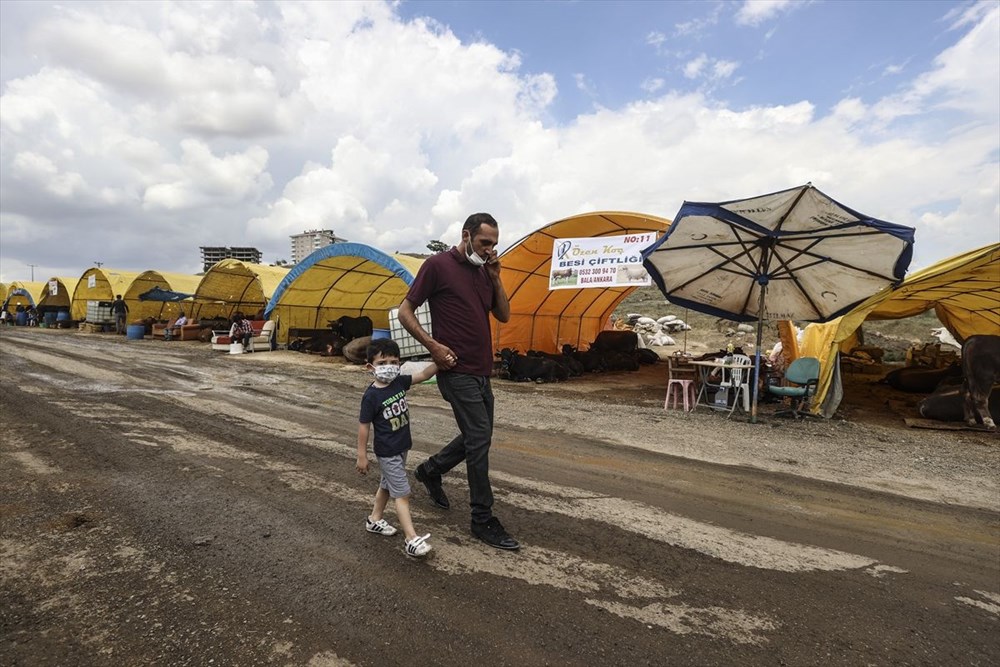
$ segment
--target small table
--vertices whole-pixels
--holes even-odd
[[[700,405],[708,407],[714,410],[720,410],[733,411],[728,405],[717,405],[708,401],[708,388],[713,387],[717,389],[722,386],[720,383],[725,370],[732,370],[741,369],[748,370],[753,369],[753,363],[730,363],[720,360],[705,360],[703,361],[691,361],[690,363],[698,367],[700,375],[701,387],[695,402],[695,409]],[[709,382],[712,371],[717,369],[723,371],[720,375],[720,382]]]

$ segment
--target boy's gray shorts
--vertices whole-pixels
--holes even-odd
[[[381,472],[381,477],[379,487],[387,490],[391,498],[401,498],[411,494],[411,489],[407,477],[405,466],[408,451],[391,457],[377,457]]]

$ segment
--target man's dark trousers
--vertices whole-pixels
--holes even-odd
[[[429,474],[445,474],[464,460],[467,468],[472,518],[473,523],[484,523],[492,517],[493,496],[489,476],[489,450],[491,443],[494,415],[494,400],[489,377],[450,372],[442,372],[437,375],[438,387],[444,399],[450,403],[461,433],[440,451],[428,459],[424,467]]]

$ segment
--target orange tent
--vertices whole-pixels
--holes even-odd
[[[612,287],[550,290],[550,267],[555,239],[612,236],[651,232],[661,236],[670,225],[670,220],[640,213],[620,212],[594,212],[574,216],[554,222],[525,236],[505,251],[500,258],[503,267],[501,277],[511,304],[511,320],[502,324],[494,320],[493,342],[495,351],[508,347],[525,351],[530,349],[557,353],[565,343],[586,348],[606,325],[611,314],[620,303],[635,287]]]

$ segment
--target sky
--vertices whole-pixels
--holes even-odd
[[[430,239],[456,244],[467,215],[488,210],[499,222],[502,249],[550,222],[593,210],[633,211],[672,219],[684,200],[723,202],[810,183],[855,211],[917,229],[911,272],[960,252],[1000,241],[1000,1],[806,0],[588,2],[64,2],[0,2],[0,281],[77,277],[98,262],[110,269],[200,272],[199,246],[257,246],[267,263],[291,257],[289,235],[316,228],[390,252],[424,252]]]

